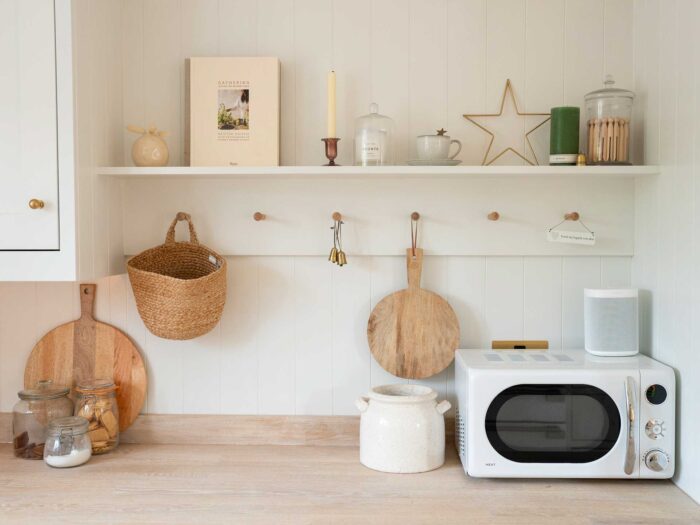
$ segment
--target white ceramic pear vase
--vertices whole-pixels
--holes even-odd
[[[443,465],[445,449],[445,433],[444,414],[452,405],[446,400],[436,403],[437,393],[429,387],[409,384],[398,384],[375,387],[368,394],[357,399],[355,404],[361,413],[360,438],[360,460],[363,465],[375,470],[394,473],[415,473],[433,470]]]
[[[132,148],[132,159],[135,166],[144,167],[158,167],[167,165],[169,158],[169,150],[164,138],[168,133],[164,131],[160,131],[152,125],[148,130],[137,126],[129,125],[126,129],[141,136],[134,141]]]

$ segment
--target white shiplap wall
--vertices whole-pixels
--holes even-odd
[[[521,111],[541,112],[560,104],[582,105],[584,93],[600,87],[605,73],[614,74],[619,86],[633,86],[633,0],[148,0],[123,0],[123,59],[124,122],[143,125],[152,123],[173,133],[168,139],[173,166],[183,164],[184,101],[184,59],[191,56],[278,56],[282,61],[281,164],[286,165],[318,165],[323,157],[320,138],[325,136],[326,73],[331,69],[338,71],[338,134],[341,138],[339,164],[351,164],[354,118],[367,112],[370,102],[378,102],[381,112],[396,119],[398,161],[414,157],[414,137],[443,127],[466,144],[459,158],[466,164],[480,164],[489,137],[462,118],[462,114],[492,112],[497,109],[507,77],[513,81]],[[135,137],[124,132],[124,160],[130,164],[130,145]],[[515,159],[506,157],[504,163],[513,163]]]
[[[480,162],[487,139],[461,118],[462,113],[492,111],[498,104],[506,77],[513,80],[522,110],[539,111],[564,103],[581,105],[583,93],[598,87],[605,71],[614,74],[621,85],[631,86],[633,74],[633,0],[93,0],[76,1],[78,48],[79,154],[81,158],[81,209],[98,211],[120,206],[114,190],[95,179],[90,166],[127,163],[132,136],[121,130],[122,124],[154,124],[169,131],[173,164],[181,163],[184,122],[184,57],[200,55],[276,55],[282,59],[282,164],[318,164],[325,119],[325,73],[332,68],[339,70],[339,134],[347,140],[339,161],[349,162],[353,121],[373,100],[398,123],[398,159],[412,157],[412,137],[445,126],[466,145],[460,158],[468,165]],[[149,368],[148,412],[353,414],[352,400],[371,385],[395,381],[370,358],[364,330],[371,307],[386,294],[405,286],[403,257],[355,257],[342,269],[331,266],[323,257],[232,257],[229,299],[222,324],[207,336],[191,342],[168,342],[151,336],[139,319],[124,275],[99,280],[97,316],[126,330],[142,349]],[[629,257],[484,257],[429,257],[425,264],[424,285],[448,297],[460,317],[463,346],[487,345],[492,338],[548,338],[554,347],[582,344],[581,292],[584,286],[625,286],[631,278]],[[46,330],[78,315],[74,283],[0,283],[0,410],[10,410],[20,386],[24,364],[31,347]],[[119,224],[101,221],[82,231],[92,249],[80,255],[86,275],[110,273],[122,267]],[[427,381],[443,393],[450,391],[449,371]]]
[[[178,342],[162,340],[149,333],[141,321],[125,274],[98,280],[96,318],[125,330],[141,349],[147,363],[150,383],[146,411],[153,413],[325,414],[355,414],[353,400],[371,386],[397,381],[373,360],[366,343],[366,323],[372,307],[384,296],[405,286],[405,259],[398,257],[355,257],[343,268],[334,267],[323,257],[229,257],[229,296],[222,321],[211,333],[192,341]],[[491,339],[548,339],[553,348],[582,346],[582,287],[629,286],[631,258],[618,257],[426,257],[422,284],[447,298],[457,312],[462,331],[461,343],[465,347],[489,346]],[[0,283],[0,411],[10,411],[22,382],[25,360],[36,341],[48,330],[79,315],[76,283]],[[444,395],[452,391],[451,369],[425,381]]]
[[[700,396],[700,382],[696,380],[700,372],[700,269],[697,263],[700,256],[700,92],[700,2],[693,0],[643,0],[635,3],[635,86],[638,94],[637,105],[638,115],[645,122],[637,140],[643,143],[646,163],[661,164],[661,174],[658,178],[637,182],[637,199],[636,252],[633,261],[633,283],[646,291],[643,318],[643,346],[654,357],[676,368],[678,384],[677,468],[675,482],[700,503],[700,449],[697,445],[700,432],[697,401]]]

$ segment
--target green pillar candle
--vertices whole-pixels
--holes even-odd
[[[550,156],[550,164],[555,165],[559,164],[572,165],[576,164],[576,158],[579,151],[579,131],[580,107],[563,106],[565,107],[556,107],[551,109]]]

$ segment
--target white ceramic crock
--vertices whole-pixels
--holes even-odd
[[[360,460],[363,465],[378,471],[397,473],[413,473],[429,471],[440,467],[444,462],[445,439],[444,414],[452,406],[445,400],[436,404],[437,393],[429,387],[406,384],[376,386],[368,394],[357,399],[356,404],[361,413],[360,438]]]

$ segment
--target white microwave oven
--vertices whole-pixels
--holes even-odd
[[[581,350],[562,351],[502,350],[458,350],[456,354],[455,383],[457,397],[456,444],[465,472],[475,477],[640,478],[667,478],[673,475],[675,463],[675,377],[673,369],[643,355],[624,357],[598,357]]]

